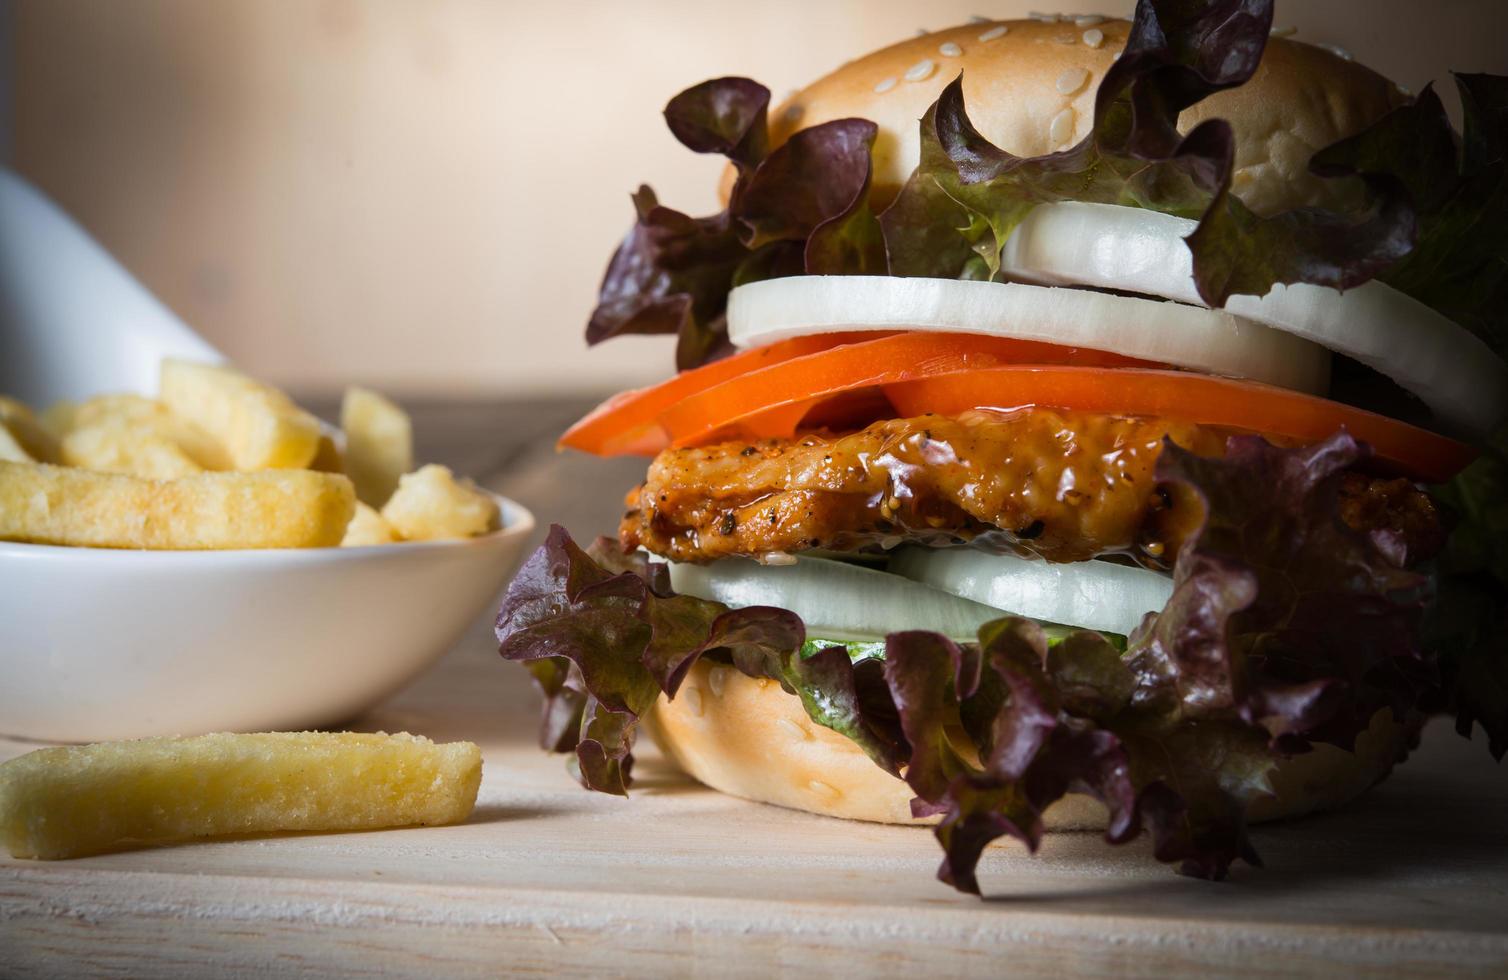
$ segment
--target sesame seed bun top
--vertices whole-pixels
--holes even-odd
[[[780,145],[795,131],[839,118],[862,117],[880,126],[874,152],[874,197],[877,204],[888,203],[918,164],[920,140],[918,122],[945,86],[962,72],[966,107],[975,126],[992,143],[1017,156],[1036,156],[1070,147],[1089,133],[1098,85],[1125,44],[1131,25],[1126,20],[1081,17],[1054,21],[1026,20],[974,23],[911,38],[848,63],[794,95],[771,113],[772,145]],[[1403,100],[1403,94],[1386,78],[1332,50],[1287,39],[1272,38],[1257,72],[1245,85],[1213,95],[1185,111],[1179,122],[1185,132],[1207,118],[1227,118],[1238,137],[1233,190],[1260,215],[1310,205],[1345,206],[1359,190],[1343,181],[1325,181],[1308,174],[1308,160],[1316,150],[1362,129]],[[731,186],[731,173],[724,176],[724,197]]]

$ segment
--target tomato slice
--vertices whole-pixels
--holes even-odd
[[[615,394],[569,428],[559,439],[557,448],[571,448],[603,456],[632,454],[654,455],[670,443],[658,421],[660,414],[682,399],[746,373],[842,345],[887,336],[885,332],[853,332],[799,337],[740,353],[679,374],[662,384]]]
[[[1477,452],[1462,443],[1368,411],[1270,385],[1170,370],[1127,369],[1106,371],[1067,366],[1013,365],[950,373],[886,387],[885,392],[902,418],[933,412],[950,415],[976,408],[1014,409],[1037,406],[1101,413],[1171,418],[1201,424],[1245,430],[1312,444],[1343,429],[1369,445],[1379,457],[1411,474],[1438,482],[1450,478],[1473,459]]]
[[[1077,364],[1089,369],[1145,365],[1150,363],[1116,354],[987,335],[904,332],[786,360],[780,364],[746,373],[678,401],[665,410],[659,420],[674,446],[684,446],[722,438],[774,438],[790,436],[810,411],[833,397],[868,387],[879,387],[964,371],[1014,363]]]
[[[683,374],[661,385],[616,396],[572,427],[559,444],[605,455],[634,452],[651,455],[671,445],[681,447],[725,439],[789,438],[803,425],[860,426],[879,417],[916,417],[930,412],[953,415],[976,408],[1007,410],[1040,407],[1107,414],[1159,417],[1253,432],[1298,442],[1317,442],[1342,429],[1368,443],[1381,459],[1414,476],[1434,481],[1449,479],[1475,457],[1475,451],[1462,443],[1367,411],[1269,385],[1177,371],[1114,354],[983,335],[904,332],[888,334],[838,334],[799,338],[741,354]]]

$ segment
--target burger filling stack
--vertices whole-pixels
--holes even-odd
[[[588,789],[626,794],[641,730],[695,779],[732,795],[843,818],[931,824],[944,853],[940,878],[972,893],[983,847],[1005,835],[1034,847],[1048,829],[1096,827],[1111,844],[1150,834],[1157,859],[1218,879],[1239,859],[1257,865],[1248,824],[1347,802],[1405,758],[1429,715],[1447,713],[1499,757],[1508,749],[1508,435],[1508,78],[1456,75],[1464,126],[1456,133],[1436,92],[1408,93],[1336,50],[1273,35],[1271,4],[1244,0],[1143,0],[1131,22],[1075,15],[966,24],[860,57],[774,108],[765,87],[742,77],[705,81],[670,100],[664,119],[686,148],[728,158],[723,212],[693,218],[638,190],[635,222],[609,266],[586,337],[593,344],[624,334],[675,333],[678,373],[664,384],[614,396],[561,437],[575,451],[651,456],[644,482],[628,491],[618,535],[583,548],[558,526],[513,583],[496,621],[503,657],[525,663],[544,696],[543,746],[567,754]]]

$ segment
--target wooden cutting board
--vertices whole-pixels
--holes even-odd
[[[735,800],[702,789],[647,757],[636,796],[623,800],[581,791],[555,758],[533,748],[534,701],[521,669],[498,661],[481,630],[423,680],[355,726],[479,741],[487,767],[477,809],[466,826],[194,844],[45,864],[0,857],[0,974],[204,976],[224,973],[465,976],[503,973],[699,975],[852,974],[963,976],[1110,970],[1131,975],[1282,974],[1508,974],[1508,774],[1491,763],[1481,742],[1467,744],[1442,725],[1430,729],[1420,756],[1348,811],[1256,830],[1266,870],[1242,868],[1224,884],[1184,879],[1153,862],[1142,845],[1111,849],[1094,834],[1053,835],[1036,857],[1011,843],[992,848],[981,866],[987,901],[961,896],[933,879],[939,852],[928,830],[855,824]],[[0,741],[5,758],[32,746]]]

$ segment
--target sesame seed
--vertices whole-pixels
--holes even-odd
[[[889,77],[882,80],[874,85],[874,91],[878,94],[882,94],[889,91],[895,87],[897,83],[897,79],[893,77]]]
[[[1290,26],[1284,26],[1280,27],[1274,27],[1270,29],[1270,37],[1282,38],[1291,37],[1297,33],[1296,27]]]
[[[690,713],[695,717],[702,717],[704,713],[704,705],[700,690],[695,687],[686,687],[681,692],[681,696],[684,700]]]
[[[810,733],[801,725],[786,718],[777,719],[777,724],[789,734],[801,742],[810,739]]]
[[[1063,95],[1072,95],[1082,89],[1089,77],[1089,72],[1083,68],[1070,68],[1063,71],[1057,78],[1055,85],[1058,92]]]
[[[1411,87],[1399,84],[1395,86],[1402,95],[1409,97],[1413,97],[1416,93]]]
[[[834,798],[839,795],[838,791],[831,785],[819,780],[812,780],[808,783],[808,787],[814,792],[824,797]]]
[[[923,37],[928,36],[930,32],[925,28],[916,28],[916,37]]]
[[[945,42],[939,46],[939,53],[946,57],[957,57],[962,55],[963,51],[959,45],[953,42]]]
[[[1071,34],[1059,34],[1052,39],[1057,43],[1064,45],[1072,45],[1078,43],[1079,38]]]
[[[1043,23],[1056,23],[1059,19],[1059,15],[1052,13],[1047,13],[1035,11],[1031,11],[1028,15],[1030,19]]]
[[[978,35],[978,41],[985,43],[995,40],[1006,35],[1009,31],[1009,27],[1005,25],[999,25]]]
[[[795,556],[783,551],[772,551],[759,556],[758,560],[760,564],[768,566],[788,566],[797,564],[797,560]]]
[[[1060,146],[1066,143],[1073,136],[1075,116],[1074,110],[1070,107],[1064,109],[1054,116],[1050,124],[1049,137],[1051,145]]]
[[[1104,32],[1097,28],[1093,28],[1084,32],[1082,36],[1082,40],[1087,46],[1097,49],[1103,45],[1105,38]]]
[[[932,75],[936,67],[935,63],[930,59],[924,59],[914,65],[904,73],[904,80],[911,82],[918,82],[924,80]]]
[[[992,22],[991,18],[985,17],[977,14],[969,16],[969,23],[974,24],[983,24]]]
[[[1341,46],[1334,44],[1322,44],[1321,46],[1343,60],[1349,61],[1353,60],[1353,56],[1349,50]]]
[[[711,668],[708,674],[708,686],[714,696],[721,696],[725,690],[727,676],[731,668],[719,665]]]
[[[1106,18],[1100,15],[1078,15],[1073,18],[1073,23],[1078,27],[1092,27],[1104,22]]]

